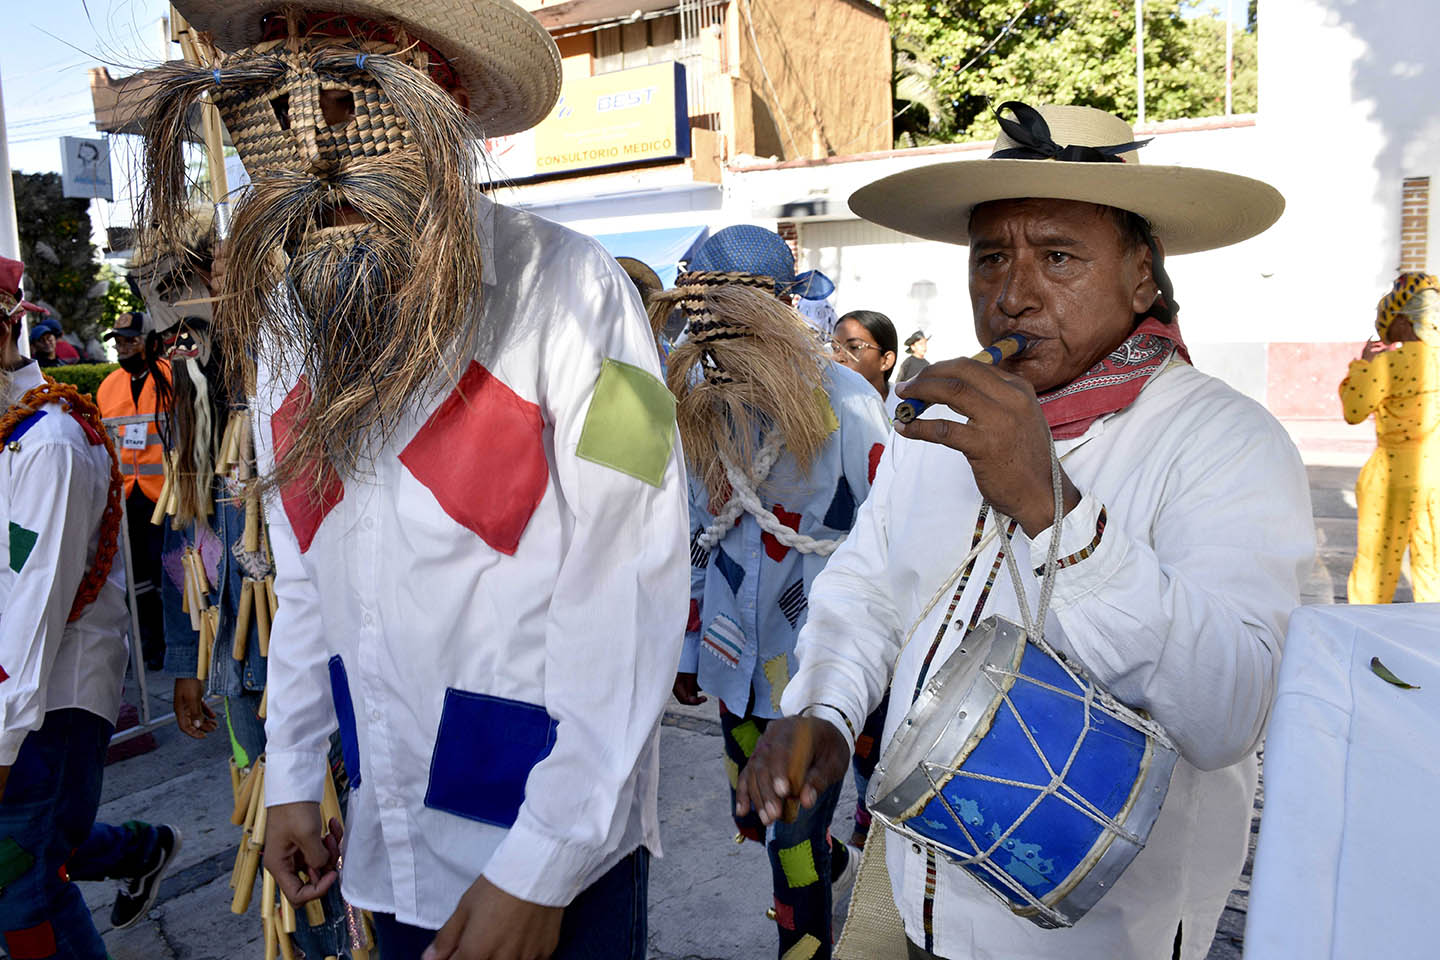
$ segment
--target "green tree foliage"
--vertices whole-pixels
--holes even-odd
[[[32,300],[44,300],[56,309],[67,332],[75,332],[86,340],[95,336],[102,309],[100,301],[90,295],[97,280],[99,267],[91,240],[92,229],[87,200],[62,196],[61,176],[55,173],[33,174],[13,173],[13,182],[22,258],[26,266],[24,284],[27,297]]]
[[[997,129],[989,108],[1009,99],[1093,106],[1134,121],[1137,111],[1134,45],[1134,0],[952,0],[948,2],[885,0],[896,48],[896,139],[901,144],[992,138]],[[1225,22],[1220,11],[1191,0],[1144,0],[1146,121],[1223,115],[1225,90]],[[1239,114],[1256,110],[1256,39],[1253,2],[1243,29],[1237,21],[1234,51],[1233,111]],[[940,116],[912,90],[917,78],[928,74]]]
[[[105,329],[113,327],[116,320],[122,314],[133,312],[143,312],[145,308],[143,300],[135,294],[124,278],[110,264],[105,264],[100,267],[99,278],[108,285],[106,292],[101,298],[101,315],[100,326]]]

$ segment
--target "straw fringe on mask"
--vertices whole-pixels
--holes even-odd
[[[251,188],[234,213],[223,284],[215,310],[217,342],[225,345],[226,380],[253,389],[257,354],[283,383],[305,377],[313,400],[264,486],[303,481],[316,491],[328,465],[346,479],[362,474],[367,453],[387,438],[402,414],[420,407],[457,376],[478,345],[480,330],[474,321],[482,284],[482,250],[476,230],[477,200],[471,181],[473,129],[456,103],[400,52],[355,52],[375,44],[296,37],[224,56],[216,71],[177,62],[162,67],[145,132],[147,192],[143,215],[169,244],[178,243],[188,189],[182,145],[186,111],[206,90],[214,92],[228,126],[250,131],[242,153],[264,150]],[[353,89],[358,116],[345,125],[325,128],[319,161],[301,160],[316,142],[297,106],[318,96],[318,78]],[[263,91],[287,88],[295,124],[262,129],[254,109],[273,109]],[[360,212],[360,224],[323,226],[342,203]],[[360,115],[362,104],[384,113],[383,131],[367,122],[383,113]]]
[[[649,309],[652,329],[662,325],[672,309],[679,307],[687,316],[686,336],[669,354],[667,384],[677,399],[677,422],[689,467],[703,479],[713,512],[729,497],[724,459],[749,472],[763,435],[779,429],[787,450],[806,474],[831,431],[823,409],[816,401],[816,390],[823,390],[825,360],[816,337],[796,311],[741,275],[682,274],[675,289],[656,294]]]

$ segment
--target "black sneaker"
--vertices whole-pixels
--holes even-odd
[[[167,825],[156,826],[158,837],[153,863],[140,875],[122,882],[113,905],[110,921],[114,929],[126,929],[138,923],[149,911],[157,897],[161,878],[181,848],[181,833],[177,828]]]

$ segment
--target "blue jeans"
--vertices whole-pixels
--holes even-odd
[[[648,928],[647,923],[649,850],[640,848],[623,859],[577,896],[564,911],[558,947],[550,960],[646,960]],[[418,960],[434,939],[436,932],[401,923],[391,914],[375,914],[373,918],[381,957],[385,960]]]
[[[94,823],[100,797],[104,762],[113,724],[80,708],[47,712],[42,728],[27,735],[11,772],[0,807],[0,925],[10,957],[27,960],[56,957],[78,960],[105,960],[106,952],[80,891],[70,879],[126,878],[141,873],[154,854],[157,832],[146,824],[132,823],[118,827]]]

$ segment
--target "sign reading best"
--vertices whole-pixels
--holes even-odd
[[[590,169],[629,165],[649,161],[689,157],[691,149],[684,69],[679,63],[669,62],[565,82],[558,104],[544,121],[529,132],[487,141],[492,167],[491,180],[520,180]]]

